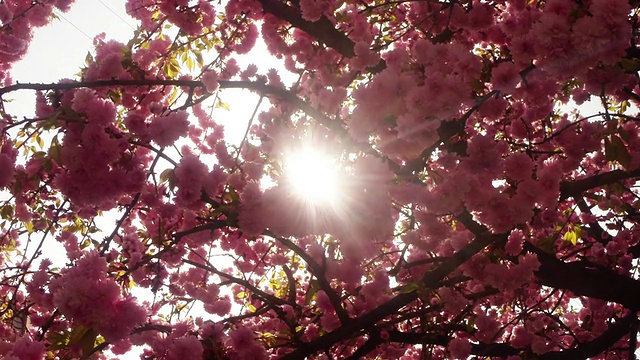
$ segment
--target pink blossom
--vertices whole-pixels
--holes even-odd
[[[0,22],[5,25],[9,23],[12,19],[13,17],[13,13],[6,3],[2,3],[1,5],[0,3]]]
[[[167,115],[158,117],[152,121],[149,127],[149,135],[159,146],[170,146],[179,138],[187,135],[189,123],[188,118],[188,113],[183,110],[173,112]]]
[[[109,341],[117,341],[128,335],[134,327],[145,321],[147,312],[130,298],[121,299],[119,286],[111,278],[106,277],[107,269],[106,260],[93,252],[82,257],[77,263],[76,267],[68,269],[62,276],[51,281],[49,288],[53,296],[53,303],[63,315],[84,325],[93,328],[104,336]]]
[[[528,330],[523,326],[519,325],[514,328],[512,335],[513,336],[512,345],[517,348],[525,348],[529,346],[534,338],[534,334]]]
[[[31,25],[35,27],[40,27],[44,26],[49,23],[49,18],[52,13],[53,7],[49,4],[39,4],[33,7],[30,11],[28,11],[26,15]]]
[[[64,12],[68,11],[71,5],[75,0],[57,0],[56,5],[57,8]]]
[[[13,159],[6,154],[0,154],[0,189],[3,189],[9,186],[13,178],[15,171],[15,167]]]
[[[356,56],[351,64],[354,69],[364,69],[364,68],[376,65],[380,59],[380,55],[370,49],[369,43],[365,42],[359,42],[355,45],[354,49]]]
[[[460,338],[456,337],[449,341],[448,349],[453,359],[466,359],[469,357],[471,350],[471,344],[468,339]]]
[[[515,90],[521,79],[519,73],[518,69],[514,63],[508,62],[502,62],[495,67],[492,71],[492,82],[495,89],[507,93],[511,93]]]
[[[215,300],[205,303],[204,308],[207,312],[221,316],[226,316],[230,314],[232,303],[227,299],[223,299],[219,300]]]
[[[4,34],[0,34],[0,54],[15,55],[21,54],[25,50],[28,42],[13,35],[2,33]]]
[[[124,120],[124,124],[126,125],[130,132],[139,135],[144,135],[148,132],[146,121],[146,117],[140,112],[133,111],[128,113]]]
[[[493,342],[495,337],[500,329],[499,326],[499,322],[496,320],[495,313],[485,314],[484,312],[480,312],[477,316],[475,321],[475,325],[478,331],[476,332],[475,337],[481,341],[487,343]]]
[[[509,255],[514,256],[519,255],[522,251],[525,238],[523,232],[520,230],[513,230],[509,235],[508,240],[505,246],[505,250]]]
[[[170,346],[167,352],[166,356],[166,360],[176,360],[199,359],[203,357],[203,347],[201,343],[196,336],[188,336],[176,339]]]
[[[218,80],[219,76],[216,72],[212,70],[209,70],[204,73],[202,77],[202,81],[205,86],[206,90],[210,93],[213,93],[218,87]]]
[[[467,25],[469,29],[476,30],[481,30],[487,28],[493,24],[494,7],[487,3],[479,1],[474,1],[471,9],[468,14],[468,18]]]
[[[228,344],[238,355],[240,359],[257,360],[262,360],[268,358],[263,348],[255,339],[253,333],[249,328],[242,327],[232,331],[229,335],[229,339]]]
[[[300,0],[300,10],[302,11],[302,15],[303,19],[314,22],[320,19],[320,18],[327,9],[327,5],[324,0]]]
[[[32,340],[29,335],[25,335],[15,342],[10,352],[3,358],[9,360],[41,360],[44,358],[45,348],[45,344],[42,342]]]
[[[262,199],[263,195],[257,182],[248,182],[245,186],[241,195],[241,205],[238,220],[240,228],[249,236],[253,236],[261,234],[265,227],[265,219],[263,213]]]
[[[532,175],[535,166],[533,162],[530,157],[526,154],[521,152],[510,154],[504,161],[505,170],[505,174],[510,178],[517,181],[522,180],[530,179]]]
[[[176,198],[176,202],[185,206],[190,206],[201,198],[203,184],[208,170],[206,166],[194,155],[190,153],[186,153],[176,167],[174,173],[177,179],[176,183],[178,190]]]

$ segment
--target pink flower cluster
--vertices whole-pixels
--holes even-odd
[[[139,153],[130,148],[127,137],[116,128],[114,122],[116,114],[113,103],[100,99],[93,90],[85,89],[65,94],[64,105],[70,106],[74,113],[71,117],[64,139],[59,149],[59,157],[53,159],[60,166],[54,178],[53,184],[80,206],[97,206],[106,209],[113,207],[115,201],[124,194],[132,193],[139,189],[145,177],[142,165],[144,160],[139,157]]]
[[[121,297],[120,288],[113,279],[107,277],[107,261],[95,252],[85,254],[78,262],[75,267],[67,269],[60,277],[52,280],[49,286],[50,291],[53,296],[53,303],[64,316],[79,324],[92,328],[105,337],[107,341],[114,342],[127,337],[134,328],[146,321],[146,311],[130,297]]]
[[[150,30],[154,30],[155,23],[152,16],[155,11],[160,11],[167,20],[189,35],[196,35],[202,32],[206,28],[211,27],[215,21],[216,15],[214,7],[207,0],[198,0],[197,6],[192,6],[188,0],[174,0],[157,3],[152,3],[142,0],[128,0],[126,4],[127,11],[130,16],[141,21],[143,28]]]
[[[150,138],[159,145],[164,147],[171,145],[180,138],[187,135],[189,127],[188,113],[181,109],[180,111],[172,112],[166,115],[156,117],[150,124],[148,129]]]
[[[1,190],[9,186],[13,179],[13,176],[15,172],[15,161],[17,156],[17,152],[13,145],[12,141],[8,139],[3,139],[4,141],[0,150],[0,169],[3,169],[0,172],[0,190]]]
[[[16,0],[8,0],[0,3],[0,84],[4,84],[9,85],[11,81],[8,73],[12,64],[22,58],[27,53],[27,45],[31,41],[33,29],[48,24],[54,9],[56,8],[62,11],[67,11],[74,0],[49,0],[37,2],[22,1]]]

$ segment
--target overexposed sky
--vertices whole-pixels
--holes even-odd
[[[107,40],[112,39],[127,44],[139,22],[125,14],[125,0],[77,0],[67,13],[56,12],[59,18],[52,21],[48,26],[36,29],[26,57],[13,66],[12,75],[14,82],[27,83],[52,83],[64,78],[78,79],[76,75],[85,64],[85,58],[88,51],[93,52],[93,37],[104,32]],[[258,100],[258,95],[242,89],[227,89],[220,94],[222,100],[229,105],[230,111],[218,108],[212,113],[215,120],[225,126],[227,140],[232,144],[239,144],[245,132],[247,123]],[[8,113],[19,118],[34,116],[34,91],[21,91],[5,95],[5,99],[15,100],[5,104]],[[269,67],[282,68],[278,61],[268,53],[263,40],[259,39],[251,53],[237,58],[241,69],[254,61],[258,62],[260,73],[265,73]],[[295,76],[289,73],[282,76],[285,83],[294,81]]]
[[[30,45],[28,55],[13,67],[14,81],[27,82],[54,82],[63,77],[70,77],[79,72],[84,63],[85,57],[88,51],[93,49],[93,38],[104,31],[107,38],[115,39],[126,43],[132,36],[134,30],[137,26],[137,22],[126,14],[124,6],[126,0],[77,0],[68,13],[55,12],[60,18],[53,20],[47,27],[36,29],[33,41]]]
[[[124,8],[125,0],[77,0],[68,13],[55,12],[60,18],[52,20],[48,26],[36,29],[34,33],[34,38],[25,57],[13,66],[12,75],[14,82],[24,83],[28,82],[45,83],[56,82],[62,78],[74,78],[83,66],[87,52],[93,49],[93,38],[103,32],[109,37],[126,43],[132,36],[137,25],[136,21],[127,15]],[[4,99],[16,99],[11,103],[7,103],[6,107],[9,114],[21,116],[32,116],[34,112],[34,91],[22,91],[6,95]]]

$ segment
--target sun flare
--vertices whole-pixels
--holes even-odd
[[[332,201],[337,196],[339,186],[338,165],[336,160],[328,156],[311,149],[306,149],[291,155],[285,160],[285,168],[287,176],[296,194],[312,202],[316,203]]]

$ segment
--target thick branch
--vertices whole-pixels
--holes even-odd
[[[303,359],[323,349],[328,349],[335,344],[351,337],[363,330],[370,328],[379,321],[398,312],[402,308],[406,306],[418,298],[417,291],[400,294],[368,313],[341,326],[337,329],[322,336],[310,342],[288,354],[282,357],[283,360]],[[492,242],[496,240],[496,235],[489,234],[485,233],[486,236],[477,236],[475,240],[452,256],[443,261],[441,264],[425,274],[420,284],[427,289],[434,289],[438,287],[440,282],[461,265]],[[479,231],[486,228],[480,225],[475,225],[474,230]],[[467,212],[466,216],[471,217]]]
[[[608,326],[608,329],[596,338],[588,342],[582,343],[574,348],[550,352],[537,356],[536,359],[541,360],[557,360],[570,359],[574,360],[585,359],[600,354],[613,345],[628,333],[629,328],[636,315],[632,313]],[[408,332],[390,331],[388,341],[406,344],[426,344],[446,346],[450,340],[448,336],[437,334],[412,333]],[[512,355],[517,355],[525,349],[521,349],[515,348],[505,343],[480,343],[476,344],[472,344],[471,352],[473,355],[487,357],[506,357]],[[382,343],[381,339],[377,336],[372,336],[366,344],[371,343],[366,349],[367,353],[373,350],[371,347],[374,343],[378,344]]]
[[[293,251],[307,263],[310,271],[317,279],[321,289],[326,293],[336,313],[342,324],[351,321],[346,311],[343,307],[340,298],[330,285],[327,279],[326,279],[324,270],[312,257],[299,247],[289,240],[269,232],[266,234],[275,238],[286,247]]]
[[[337,30],[333,24],[323,15],[318,21],[312,22],[303,19],[301,15],[301,11],[285,4],[277,0],[260,0],[264,11],[282,20],[289,22],[292,26],[305,32],[313,37],[323,44],[332,48],[345,57],[350,58],[355,56],[354,47],[354,42],[341,32]]]
[[[586,178],[568,182],[562,182],[560,188],[560,199],[563,200],[572,197],[576,198],[586,191],[603,186],[627,179],[640,177],[640,169],[630,171],[616,170],[608,172],[602,173]]]
[[[636,296],[640,293],[640,282],[631,278],[620,275],[611,270],[590,268],[584,264],[576,262],[564,262],[558,259],[553,255],[547,253],[527,242],[523,247],[527,251],[536,254],[541,266],[535,273],[541,284],[555,288],[569,290],[579,296],[584,296],[618,303],[629,309],[640,310],[640,297]]]
[[[221,271],[210,265],[203,264],[187,259],[183,259],[183,262],[189,264],[193,266],[213,273],[220,277],[242,286],[246,288],[266,301],[273,305],[288,305],[287,301],[286,301],[275,296],[267,293],[259,289],[246,280],[234,277]]]
[[[323,15],[318,21],[312,22],[303,19],[301,15],[301,11],[277,0],[259,0],[263,7],[264,12],[273,15],[282,20],[289,22],[292,26],[305,32],[326,46],[333,49],[346,58],[351,58],[355,56],[355,43],[343,33],[336,29],[334,24]],[[386,66],[385,60],[381,60],[375,65],[366,69],[372,73],[377,73],[383,70]]]
[[[60,90],[64,90],[82,88],[96,88],[120,86],[145,87],[148,86],[173,86],[193,88],[206,88],[201,81],[193,80],[149,79],[141,80],[109,80],[86,82],[52,83],[48,84],[30,83],[19,83],[9,86],[0,89],[0,97],[7,93],[20,90],[33,90],[37,91]],[[335,131],[339,134],[345,134],[345,131],[340,124],[295,95],[291,91],[259,82],[251,81],[242,81],[220,80],[219,87],[223,89],[237,88],[250,90],[269,97],[279,99],[285,101],[301,110],[331,130]]]
[[[583,343],[575,348],[561,351],[550,352],[542,355],[538,358],[541,360],[552,360],[575,359],[586,359],[600,354],[613,345],[628,333],[630,325],[633,319],[636,315],[634,311],[632,313],[610,325],[609,326],[606,331],[596,338],[589,342]]]

